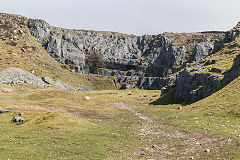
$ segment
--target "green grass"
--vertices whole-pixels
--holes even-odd
[[[232,82],[221,90],[206,98],[190,105],[180,105],[177,104],[171,105],[151,105],[147,107],[142,107],[138,108],[139,111],[156,118],[159,122],[163,122],[176,128],[181,128],[189,132],[199,132],[214,136],[215,137],[221,139],[225,139],[231,142],[231,146],[226,147],[223,152],[225,158],[232,154],[237,160],[240,156],[239,148],[240,142],[240,138],[237,136],[240,135],[240,123],[239,119],[240,107],[240,90],[239,86],[240,82],[240,78],[237,78]],[[179,106],[183,109],[178,109]]]
[[[237,145],[239,142],[236,136],[239,132],[239,118],[230,114],[230,118],[213,115],[208,115],[208,112],[216,112],[215,110],[211,110],[204,112],[194,113],[195,107],[205,110],[206,105],[197,107],[197,103],[190,106],[183,106],[183,110],[177,110],[178,105],[146,105],[159,98],[159,91],[129,90],[118,91],[116,90],[85,92],[72,92],[53,89],[42,89],[35,85],[23,84],[18,86],[10,86],[0,85],[0,91],[4,88],[9,88],[14,91],[11,93],[2,93],[0,100],[0,107],[9,109],[10,113],[0,114],[0,122],[1,126],[0,131],[3,135],[0,139],[1,146],[0,157],[3,159],[102,159],[137,159],[151,157],[163,157],[163,159],[171,159],[177,156],[184,156],[182,152],[189,147],[183,145],[184,139],[166,137],[164,134],[157,138],[156,135],[139,136],[137,130],[141,129],[146,122],[135,116],[127,110],[120,110],[112,106],[111,102],[123,102],[131,106],[140,112],[147,115],[156,121],[156,125],[168,132],[178,129],[191,133],[197,132],[218,138],[231,138],[233,144],[213,149],[207,157],[213,157],[221,150],[220,157],[231,157],[236,158],[238,153],[238,149]],[[150,148],[154,144],[160,146],[169,146],[162,151],[175,153],[174,155],[162,154],[161,150],[154,154],[152,153],[152,149],[146,150],[142,148]],[[16,124],[10,121],[19,112],[23,112],[27,121],[22,124]],[[206,156],[202,150],[196,152],[201,158]],[[89,101],[82,99],[86,95],[90,97]],[[222,129],[221,124],[227,127],[226,132]],[[216,144],[207,144],[212,147]],[[194,122],[199,120],[199,125]]]
[[[128,136],[135,132],[135,126],[138,122],[137,117],[134,117],[126,111],[122,111],[106,104],[115,100],[119,97],[119,101],[129,101],[128,96],[137,97],[144,93],[144,94],[149,92],[136,90],[131,91],[132,95],[128,95],[130,91],[106,91],[84,92],[72,92],[53,89],[43,89],[35,85],[24,84],[17,86],[9,86],[1,85],[0,89],[9,88],[14,92],[2,94],[0,98],[0,107],[9,109],[10,113],[0,114],[0,122],[1,126],[0,131],[3,135],[0,139],[1,146],[0,157],[3,159],[78,159],[118,159],[121,157],[124,159],[132,158],[136,159],[141,154],[133,155],[134,152],[140,152],[138,147],[134,147],[139,144],[138,135],[132,136]],[[23,112],[27,121],[22,124],[16,124],[10,121],[19,112]],[[91,98],[88,102],[82,98],[87,95]],[[143,102],[148,103],[147,99]],[[154,92],[150,94],[156,94]]]

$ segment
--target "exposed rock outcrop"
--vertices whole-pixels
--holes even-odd
[[[51,26],[42,20],[29,19],[28,26],[33,36],[46,47],[49,54],[61,63],[69,65],[72,71],[80,73],[89,73],[89,70],[86,58],[92,50],[103,55],[103,58],[106,64],[106,68],[102,69],[98,73],[109,76],[110,75],[118,76],[122,79],[124,79],[126,75],[128,80],[123,87],[124,88],[161,89],[166,86],[165,79],[179,70],[186,62],[194,60],[198,61],[202,58],[212,53],[216,47],[220,47],[219,43],[225,39],[225,32],[184,33],[181,34],[165,33],[157,35],[144,35],[142,36],[126,35],[118,33],[77,30],[72,30],[54,27]],[[131,79],[136,79],[134,83],[132,83]]]
[[[238,54],[234,60],[234,62],[231,69],[224,73],[223,75],[215,73],[198,73],[185,70],[179,74],[177,79],[176,86],[176,90],[174,98],[174,102],[177,103],[189,103],[197,101],[204,98],[208,96],[227,85],[228,84],[240,75],[240,54]]]
[[[190,72],[186,70],[185,70],[179,74],[176,84],[176,90],[174,100],[175,103],[189,103],[194,102],[201,99],[206,97],[210,95],[215,91],[221,87],[221,80],[223,77],[219,75],[216,75],[208,73],[200,73]]]

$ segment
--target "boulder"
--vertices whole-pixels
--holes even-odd
[[[24,48],[21,49],[23,50],[21,51],[26,52],[26,49]]]
[[[15,117],[11,120],[14,122],[18,122],[16,123],[23,122],[21,123],[25,122],[25,119],[22,117]]]
[[[197,61],[198,61],[205,57],[209,55],[214,48],[213,44],[212,44],[208,42],[200,42],[202,43],[198,43],[195,47],[194,52],[195,57],[194,55],[194,60]]]
[[[85,99],[83,100],[90,100],[90,98],[91,97],[87,96],[82,97]]]
[[[54,84],[56,83],[50,78],[48,77],[42,77],[42,79],[45,83],[53,85]]]
[[[8,110],[4,109],[0,109],[0,113],[5,113],[10,112]]]
[[[10,89],[4,88],[2,91],[2,92],[7,93],[11,93],[13,91]]]

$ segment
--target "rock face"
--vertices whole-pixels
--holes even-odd
[[[238,54],[234,60],[234,62],[231,69],[224,73],[223,75],[219,75],[215,73],[197,73],[185,70],[184,71],[179,73],[176,84],[176,90],[174,100],[175,103],[189,103],[197,101],[210,95],[216,91],[222,88],[228,84],[240,75],[240,54]]]
[[[187,62],[190,61],[197,61],[204,57],[205,57],[221,47],[221,43],[225,38],[225,32],[184,33],[165,33],[157,35],[150,35],[136,36],[117,33],[77,30],[72,30],[53,27],[42,20],[29,19],[28,26],[33,36],[41,43],[45,46],[49,54],[56,59],[60,63],[69,65],[72,71],[80,73],[90,73],[88,62],[86,60],[93,49],[97,54],[101,54],[106,64],[106,67],[99,69],[98,73],[108,76],[118,76],[120,80],[125,84],[122,88],[161,89],[167,85],[165,81],[170,81],[171,83],[177,78],[173,74]]]
[[[195,46],[194,53],[195,56],[194,57],[195,60],[198,61],[205,57],[209,55],[214,48],[214,46],[212,44],[204,42],[200,43]]]
[[[189,103],[194,102],[201,99],[206,97],[212,94],[217,89],[221,87],[221,76],[211,74],[205,73],[207,74],[191,72],[185,70],[179,74],[176,84],[176,90],[174,100],[175,103]]]
[[[208,73],[203,73],[201,68],[190,70],[186,70],[192,62],[200,62],[204,58],[219,51],[223,46],[223,44],[235,40],[239,35],[240,24],[228,32],[214,32],[188,33],[164,33],[157,35],[146,35],[140,36],[126,35],[118,33],[64,29],[51,26],[42,20],[29,19],[28,26],[32,35],[41,43],[45,46],[48,53],[60,63],[69,65],[72,72],[85,73],[90,73],[89,64],[87,58],[93,50],[97,54],[102,55],[103,59],[106,64],[105,68],[98,68],[98,73],[107,76],[118,76],[118,82],[123,83],[122,89],[134,88],[149,89],[157,89],[165,93],[175,85],[176,91],[174,98],[175,103],[190,103],[201,99],[210,95],[230,82],[239,75],[239,69],[240,63],[239,56],[236,57],[232,69],[221,76],[222,69],[214,68],[210,69]],[[201,65],[209,65],[217,63],[213,60],[210,60]],[[65,84],[59,83],[63,88]],[[187,68],[182,71],[185,66]]]

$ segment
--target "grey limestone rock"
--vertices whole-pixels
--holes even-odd
[[[212,52],[214,48],[213,44],[212,44],[208,42],[201,42],[203,43],[199,43],[195,46],[194,53],[195,57],[194,58],[195,61],[198,61],[207,56],[211,53],[211,50]]]
[[[42,77],[42,79],[45,83],[53,85],[54,84],[56,83],[50,78],[48,77]]]
[[[72,91],[77,91],[77,89],[76,89],[72,86],[70,86],[63,82],[59,80],[57,80],[54,85],[54,87],[58,88],[59,89],[67,90]]]
[[[14,122],[18,122],[17,123],[21,122],[21,123],[25,122],[25,119],[22,117],[15,117],[11,120]]]
[[[5,88],[1,91],[5,93],[11,93],[13,91],[11,89]]]
[[[0,113],[6,113],[10,111],[5,109],[0,109]]]
[[[210,95],[214,92],[220,87],[221,87],[221,77],[208,73],[200,73],[190,72],[186,70],[185,70],[179,74],[177,79],[176,86],[176,90],[174,98],[174,102],[177,103],[189,103],[194,102],[201,99],[206,97]]]
[[[128,76],[130,80],[132,76],[142,80],[137,83],[133,83],[132,85],[126,84],[127,88],[133,88],[137,87],[159,89],[147,85],[151,85],[153,81],[163,78],[172,74],[175,72],[176,68],[182,66],[186,62],[189,53],[194,52],[196,59],[200,59],[210,54],[210,53],[214,47],[214,42],[223,40],[225,37],[225,32],[216,32],[202,33],[194,35],[190,34],[186,35],[182,35],[170,33],[165,33],[157,35],[150,35],[136,36],[132,35],[116,34],[109,32],[86,31],[82,30],[72,30],[54,27],[51,26],[44,21],[40,20],[29,19],[28,26],[33,36],[46,47],[49,54],[59,62],[70,66],[71,71],[81,73],[90,73],[89,65],[86,60],[88,55],[90,54],[92,50],[102,55],[105,62],[107,64],[105,69],[100,71],[100,73],[106,76]]]
[[[83,86],[79,86],[77,89],[77,91],[91,91],[91,89],[89,88],[87,88]]]
[[[0,83],[4,84],[8,84],[13,85],[21,83],[31,83],[39,85],[43,87],[46,87],[46,84],[40,79],[42,78],[37,77],[37,76],[19,68],[10,67],[0,72]]]
[[[227,85],[228,84],[240,75],[240,54],[238,55],[237,55],[235,59],[231,69],[226,72],[222,75],[218,75],[215,73],[200,73],[190,72],[186,70],[185,70],[179,74],[176,83],[176,90],[174,98],[174,102],[177,103],[191,103],[206,97],[210,95],[219,89]],[[214,68],[210,70],[216,72],[221,72],[221,70],[217,68]]]
[[[90,98],[91,97],[87,96],[82,97],[85,99],[83,100],[90,100]]]

